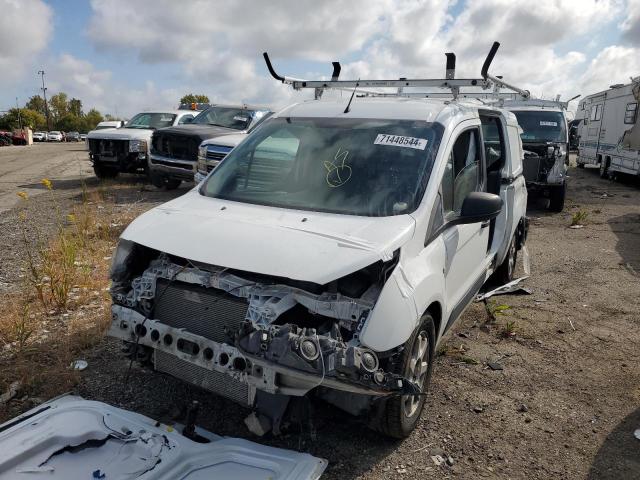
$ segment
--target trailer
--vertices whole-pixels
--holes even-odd
[[[579,142],[577,162],[578,167],[583,169],[585,165],[599,166],[601,178],[607,178],[618,173],[623,173],[633,175],[640,175],[640,127],[638,123],[638,105],[640,101],[640,76],[632,79],[629,84],[619,84],[613,85],[607,90],[590,95],[580,101],[576,117],[584,119],[579,128]]]

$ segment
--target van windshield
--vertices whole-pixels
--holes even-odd
[[[567,142],[565,119],[563,113],[550,111],[513,111],[517,118],[519,124],[523,130],[521,137],[523,143]]]
[[[389,216],[409,213],[417,208],[426,187],[443,132],[443,125],[421,121],[360,119],[306,118],[278,118],[267,121],[227,156],[203,184],[200,190],[202,195],[241,202],[295,209],[365,216]]]

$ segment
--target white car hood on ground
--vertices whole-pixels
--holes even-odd
[[[141,140],[150,140],[154,130],[150,129],[142,129],[121,127],[123,128],[114,128],[95,130],[88,133],[87,138],[92,139],[130,140],[132,139]]]
[[[153,209],[139,217],[123,232],[122,238],[167,253],[207,264],[321,284],[330,282],[381,260],[391,260],[394,251],[406,242],[414,232],[414,219],[408,215],[388,217],[365,217],[309,212],[246,204],[204,197],[195,188],[183,196]]]
[[[154,480],[202,479],[213,480],[241,479],[316,480],[321,476],[327,465],[327,461],[307,454],[265,446],[246,440],[222,437],[197,429],[198,434],[208,439],[208,443],[195,442],[182,435],[177,428],[157,422],[147,417],[98,402],[85,400],[74,396],[64,396],[36,407],[23,415],[0,426],[0,480],[35,479],[67,480],[76,479],[110,479],[129,480],[139,478]]]

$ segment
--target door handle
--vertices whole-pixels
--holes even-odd
[[[483,229],[489,226],[490,225],[490,221],[488,220],[481,223],[481,229]]]

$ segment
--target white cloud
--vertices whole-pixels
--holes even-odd
[[[625,14],[625,19],[621,25],[623,33],[622,37],[632,45],[636,45],[640,44],[640,0],[628,0],[627,7]]]
[[[46,46],[51,36],[52,28],[52,12],[50,7],[40,0],[0,0],[0,86],[6,87],[15,84],[30,69],[34,67],[34,59]],[[35,77],[35,70],[32,75]]]
[[[502,45],[491,71],[539,96],[552,97],[559,93],[565,98],[596,87],[597,81],[609,82],[595,71],[594,63],[608,62],[609,66],[625,74],[639,62],[623,64],[635,49],[603,51],[590,64],[587,60],[595,46],[587,42],[619,21],[625,9],[627,19],[620,24],[625,36],[632,36],[639,24],[640,0],[566,0],[537,0],[534,5],[528,0],[485,0],[481,2],[448,0],[359,0],[346,4],[337,0],[319,2],[315,0],[214,2],[202,0],[179,2],[168,0],[92,0],[93,15],[85,33],[99,51],[137,59],[143,64],[166,64],[175,66],[175,76],[181,80],[181,93],[192,90],[207,93],[212,101],[255,102],[279,106],[311,95],[296,93],[269,77],[260,54],[266,49],[283,73],[301,77],[327,76],[330,72],[329,61],[344,58],[342,78],[397,78],[401,76],[443,76],[445,60],[444,52],[453,51],[458,55],[457,77],[478,76],[481,64],[492,42],[497,39]],[[142,87],[132,95],[109,86],[111,98],[100,100],[103,105],[125,97],[135,105],[143,105],[168,93],[141,78]],[[98,101],[100,85],[111,85],[111,79],[99,79],[84,87]],[[323,62],[312,67],[300,60]],[[455,19],[451,15],[451,10],[461,11]],[[581,37],[587,40],[576,44],[574,40]],[[132,99],[144,95],[144,101]]]
[[[606,89],[613,84],[621,83],[625,84],[630,82],[630,77],[639,75],[638,69],[640,66],[640,48],[613,45],[605,48],[590,62],[587,69],[579,79],[577,83],[581,88],[583,95],[588,95]]]

